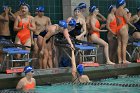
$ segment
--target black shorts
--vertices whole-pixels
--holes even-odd
[[[45,29],[44,31],[39,33],[40,36],[45,37],[45,36],[47,33],[47,31]]]
[[[11,36],[6,36],[0,35],[0,41],[2,39],[11,40]]]

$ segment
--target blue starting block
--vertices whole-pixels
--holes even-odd
[[[7,66],[6,64],[7,68],[15,66],[13,64],[13,62],[29,62],[30,58],[29,57],[30,51],[26,50],[24,50],[20,48],[10,47],[12,48],[3,48],[4,55],[5,53],[6,55],[4,58],[4,62],[7,62]],[[16,54],[21,54],[22,56],[22,58],[18,59],[14,59],[14,55],[18,55]],[[10,61],[12,65],[12,66],[9,65]],[[8,60],[6,59],[9,58]]]
[[[76,51],[75,55],[80,57],[80,63],[83,62],[81,63],[88,62],[97,62],[97,47],[95,46],[93,46],[85,44],[81,44],[79,45],[75,45]]]

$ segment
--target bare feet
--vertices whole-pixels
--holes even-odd
[[[130,64],[132,62],[130,62],[126,60],[127,61],[123,61],[124,64]]]
[[[119,60],[118,63],[121,64],[124,62],[121,60]]]
[[[109,60],[106,64],[110,65],[114,65],[116,63],[114,63],[110,61]]]

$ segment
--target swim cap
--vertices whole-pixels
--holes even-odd
[[[117,0],[117,5],[118,7],[121,6],[126,3],[125,0]]]
[[[72,18],[69,22],[68,25],[74,27],[76,26],[76,20]]]
[[[91,6],[93,7],[89,7],[89,12],[92,13],[95,11],[96,7],[97,6]]]
[[[80,7],[79,6],[75,8],[74,11],[79,10],[80,12]]]
[[[115,5],[111,5],[108,9],[108,12],[112,12],[110,11],[115,7],[117,7]]]
[[[43,6],[39,6],[38,9],[39,12],[44,12],[44,10],[45,10]]]
[[[137,12],[139,12],[140,10],[140,6],[138,9],[137,7]]]
[[[29,73],[29,72],[33,71],[33,68],[30,66],[26,66],[24,69],[25,74]]]
[[[65,20],[60,20],[58,25],[61,27],[63,27],[65,30],[67,28],[67,24]]]
[[[27,6],[30,10],[30,6],[26,3],[24,2],[20,4],[19,7],[23,6]]]
[[[3,7],[2,5],[3,9],[4,11],[7,7],[8,9],[8,5],[3,5]]]
[[[79,76],[83,75],[84,66],[81,64],[80,63],[77,67],[77,72],[81,75]]]
[[[86,8],[86,4],[85,3],[81,3],[78,5],[80,9]]]
[[[128,8],[124,8],[127,13],[129,13],[129,12]]]

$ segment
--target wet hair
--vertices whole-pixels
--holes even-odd
[[[78,5],[80,8],[81,9],[86,8],[87,7],[85,3],[81,3]]]
[[[115,5],[114,5],[110,5],[108,9],[109,14],[115,6],[116,7]]]
[[[89,12],[92,13],[95,11],[96,7],[97,6],[92,6],[90,7],[89,8]]]

